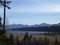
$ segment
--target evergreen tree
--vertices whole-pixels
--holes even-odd
[[[11,34],[9,38],[10,44],[11,45],[15,44],[14,43],[13,34]]]
[[[3,28],[2,23],[2,18],[0,16],[0,35],[4,34],[3,33],[3,29],[2,31]]]
[[[59,43],[56,37],[55,39],[55,45],[59,45]]]
[[[32,41],[32,34],[31,36],[30,34],[29,38],[28,42],[29,40],[29,45],[32,45],[31,39]]]
[[[23,40],[23,45],[29,45],[30,41],[29,42],[30,38],[29,36],[28,33],[26,33]]]
[[[0,16],[0,27],[2,27],[2,18]]]
[[[49,45],[49,41],[47,37],[45,37],[44,41],[44,45]]]
[[[19,37],[17,35],[16,41],[16,45],[20,45]]]
[[[29,39],[28,33],[26,33],[23,40]]]
[[[37,41],[36,38],[34,38],[33,43],[33,45],[37,45]]]
[[[32,39],[32,35],[30,35],[29,39],[31,40]]]
[[[39,45],[43,45],[43,42],[41,38],[39,38]]]

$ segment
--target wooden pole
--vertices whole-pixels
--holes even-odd
[[[5,28],[5,24],[6,12],[6,0],[4,0],[4,14],[3,25],[3,32],[5,33],[6,32]]]

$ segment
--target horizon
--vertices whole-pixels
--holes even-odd
[[[59,17],[60,13],[60,0],[55,1],[57,0],[28,0],[30,1],[26,0],[17,0],[19,1],[13,0],[8,0],[13,2],[9,5],[11,8],[11,10],[9,10],[7,9],[6,15],[7,19],[9,22],[9,24],[25,24],[23,25],[27,24],[25,25],[31,25],[44,23],[51,24],[55,24],[60,23],[60,15]],[[3,19],[3,9],[1,6],[0,11],[1,9],[0,14]]]
[[[60,23],[52,24],[46,23],[34,24],[18,24],[12,23],[14,24],[7,24],[10,25],[29,25],[29,26],[33,25],[37,25],[44,24],[53,25],[60,24]]]

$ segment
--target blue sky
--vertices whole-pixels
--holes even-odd
[[[9,5],[11,8],[9,11],[7,8],[6,16],[9,21],[9,24],[15,24],[13,23],[18,24],[26,24],[30,25],[35,24],[47,23],[51,24],[55,24],[60,22],[60,0],[9,0],[13,2]],[[0,8],[1,12],[0,10],[0,14],[3,18],[3,7]]]

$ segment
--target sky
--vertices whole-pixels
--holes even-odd
[[[7,5],[11,7],[11,9],[10,10],[6,8],[6,20],[8,20],[8,23],[11,24],[29,24],[27,25],[39,24],[43,23],[54,24],[60,23],[60,0],[6,0],[8,1],[12,1],[12,3]],[[0,14],[3,19],[3,8],[1,5],[0,10]]]

